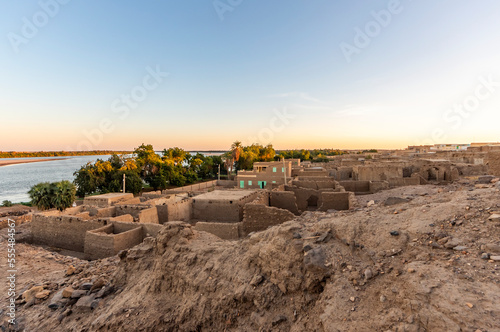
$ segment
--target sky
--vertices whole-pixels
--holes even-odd
[[[322,148],[357,149],[361,148],[398,149],[421,144],[486,142],[500,142],[500,2],[496,0],[471,1],[459,0],[383,0],[309,0],[200,0],[166,1],[27,0],[3,2],[0,17],[0,151],[77,150],[111,149],[129,151],[142,143],[151,144],[158,150],[176,146],[189,150],[227,150],[232,142],[271,144],[277,149]]]

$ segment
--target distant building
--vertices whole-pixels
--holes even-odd
[[[409,150],[415,153],[426,153],[430,152],[433,145],[422,145],[418,146],[408,146],[407,150]]]
[[[300,166],[300,159],[287,159],[289,160],[272,162],[255,162],[252,171],[247,171],[243,170],[238,172],[236,177],[237,187],[241,189],[253,188],[258,189],[270,188],[274,184],[280,185],[291,179],[293,166]]]
[[[468,147],[472,146],[470,145],[472,144],[436,144],[429,150],[434,151],[466,151]]]

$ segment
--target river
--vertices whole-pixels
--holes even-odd
[[[25,202],[31,201],[27,193],[33,185],[42,182],[54,182],[64,180],[74,181],[74,177],[73,173],[88,162],[94,162],[98,159],[107,160],[111,155],[103,155],[97,156],[92,156],[49,157],[31,158],[0,158],[0,160],[45,159],[55,159],[66,158],[63,160],[56,160],[30,163],[9,165],[0,167],[0,205],[5,200],[9,200],[14,203]],[[203,152],[204,155],[219,155],[223,152]],[[189,152],[194,155],[197,152]]]

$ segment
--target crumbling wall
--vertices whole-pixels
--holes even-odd
[[[215,235],[222,239],[229,240],[239,239],[239,227],[240,223],[233,223],[211,222],[197,222],[194,229],[198,231],[204,231]]]
[[[139,217],[139,215],[142,210],[148,209],[151,207],[148,205],[116,205],[116,216],[118,216],[128,214],[132,215],[134,218],[134,220],[138,221]]]
[[[278,208],[285,209],[297,215],[301,214],[300,213],[297,204],[296,200],[295,193],[291,191],[272,191],[270,194],[270,206]]]
[[[191,200],[193,201],[192,208],[192,216],[193,220],[206,221],[231,222],[240,222],[243,218],[243,209],[244,205],[254,200],[257,196],[257,192],[252,192],[244,197],[232,199],[198,199],[195,197]]]
[[[487,155],[489,170],[490,175],[500,176],[500,151],[489,151]]]
[[[84,206],[86,211],[88,211],[90,216],[93,217],[104,218],[115,217],[116,215],[116,208],[115,206],[103,208],[100,208],[92,206]]]
[[[42,244],[80,252],[84,251],[85,236],[87,231],[96,229],[102,227],[107,224],[107,221],[102,219],[86,220],[70,216],[48,216],[41,214],[34,214],[31,225],[33,240],[34,244]]]
[[[355,194],[351,192],[321,192],[321,200],[322,204],[319,208],[320,211],[326,211],[331,209],[336,210],[349,210],[351,207],[351,203]]]
[[[469,176],[486,175],[488,172],[488,165],[482,165],[462,164],[458,164],[454,166],[457,169],[460,176]]]
[[[173,189],[164,190],[163,189],[162,194],[168,194],[180,192],[185,192],[202,191],[208,189],[215,188],[216,185],[218,180],[215,180],[211,181],[198,183],[191,185],[186,186]]]
[[[270,196],[269,191],[259,191],[256,198],[252,201],[250,202],[256,204],[261,204],[267,206],[269,206]]]
[[[320,192],[317,190],[304,188],[300,188],[292,186],[286,186],[284,190],[294,192],[296,198],[296,202],[297,206],[300,211],[306,211],[310,207],[317,208],[320,197]]]
[[[366,193],[371,192],[370,187],[370,181],[339,181],[339,184],[344,187],[346,191],[351,192],[362,193]]]
[[[335,189],[336,181],[332,178],[324,178],[321,180],[296,180],[292,181],[292,185],[296,186],[300,188],[305,188],[318,190],[321,189]]]
[[[370,184],[370,191],[371,193],[375,193],[380,192],[380,191],[389,189],[389,183],[386,181],[371,181]]]
[[[382,166],[376,165],[378,166],[354,166],[353,169],[354,175],[354,179],[360,181],[386,181],[392,178],[403,178],[403,167],[386,165]]]
[[[353,169],[352,167],[340,166],[342,167],[338,167],[337,170],[335,178],[338,181],[352,180],[353,176]]]
[[[255,204],[249,203],[244,206],[244,217],[240,228],[242,236],[245,236],[252,232],[264,230],[271,226],[277,225],[295,218],[294,214],[287,210],[277,208],[273,207],[269,207],[259,204]]]
[[[147,223],[158,224],[159,222],[158,218],[158,214],[156,206],[150,208],[141,210],[138,215],[138,222],[143,223]]]
[[[127,222],[131,223],[135,221],[134,220],[133,216],[126,214],[127,215],[123,215],[115,217],[110,218],[110,221],[116,221]]]
[[[89,231],[86,232],[84,253],[91,259],[99,259],[116,255],[119,251],[130,248],[142,242],[143,239],[141,226],[134,225],[135,227],[131,229],[119,229],[118,225],[110,224],[98,229]]]
[[[104,207],[108,207],[122,201],[133,199],[134,195],[130,193],[111,193],[107,194],[103,194],[103,195],[84,197],[84,205],[89,206],[93,206],[102,208]]]
[[[173,221],[187,221],[191,220],[192,206],[192,201],[189,197],[184,199],[180,200],[171,203],[167,203],[164,205],[158,205],[156,206],[158,214],[158,220],[160,224]]]

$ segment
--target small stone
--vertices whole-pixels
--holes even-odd
[[[283,322],[287,321],[287,317],[283,315],[280,315],[276,317],[272,320],[272,326],[274,326],[278,325]]]
[[[106,283],[106,282],[103,278],[99,278],[92,286],[90,290],[92,292],[97,291],[95,290],[100,290]]]
[[[497,254],[500,254],[500,245],[494,244],[486,244],[484,248],[489,252]]]
[[[93,284],[91,283],[83,283],[79,288],[83,290],[90,290],[92,288]]]
[[[384,203],[385,206],[389,206],[398,204],[405,203],[409,202],[409,200],[407,199],[396,197],[390,197],[386,199]]]
[[[62,292],[62,296],[65,298],[70,298],[74,290],[70,287],[65,287],[67,288],[64,288]]]
[[[466,304],[469,308],[473,308],[474,306],[474,305],[470,303],[466,303]]]
[[[407,272],[410,273],[415,273],[415,269],[413,268],[408,268]]]
[[[375,201],[374,200],[370,200],[367,204],[367,208],[368,207],[375,205]]]
[[[37,294],[43,291],[44,290],[42,286],[35,286],[31,288],[23,293],[22,298],[25,302],[29,302],[35,299],[36,294]]]
[[[500,261],[500,256],[490,256],[490,260],[495,261]]]
[[[462,241],[460,239],[454,238],[452,238],[448,240],[445,245],[446,248],[451,249],[460,245]]]
[[[458,251],[462,251],[468,248],[465,246],[456,246],[452,248],[454,249],[452,250]]]
[[[350,297],[350,301],[353,302],[355,301],[355,297]]]
[[[379,302],[383,302],[382,303],[386,301],[386,297],[383,295],[381,295],[379,300],[381,301]]]
[[[87,291],[85,290],[74,290],[71,294],[70,298],[75,299],[77,299],[87,294]]]
[[[250,282],[250,285],[255,287],[256,286],[260,284],[263,280],[264,279],[262,275],[255,275]]]
[[[488,260],[490,257],[491,256],[487,253],[482,253],[481,258],[481,259]]]
[[[66,272],[66,276],[69,276],[74,274],[76,270],[76,268],[72,265],[71,265],[67,268]]]
[[[47,298],[48,298],[49,294],[50,296],[50,292],[49,290],[45,290],[41,292],[40,292],[35,295],[35,298],[39,299],[43,299],[43,300]]]
[[[78,300],[75,305],[75,309],[81,311],[90,311],[96,307],[97,307],[98,301],[95,300],[94,296],[90,295],[91,296],[84,296],[79,299]]]
[[[492,214],[488,219],[488,220],[493,221],[500,221],[500,214]]]
[[[295,239],[299,239],[303,237],[299,234],[301,233],[295,232],[293,234],[293,238]]]
[[[369,268],[367,268],[364,272],[365,280],[368,280],[372,278],[373,276],[373,271]]]
[[[397,231],[392,231],[391,230],[390,235],[395,236],[399,236],[400,233]]]

